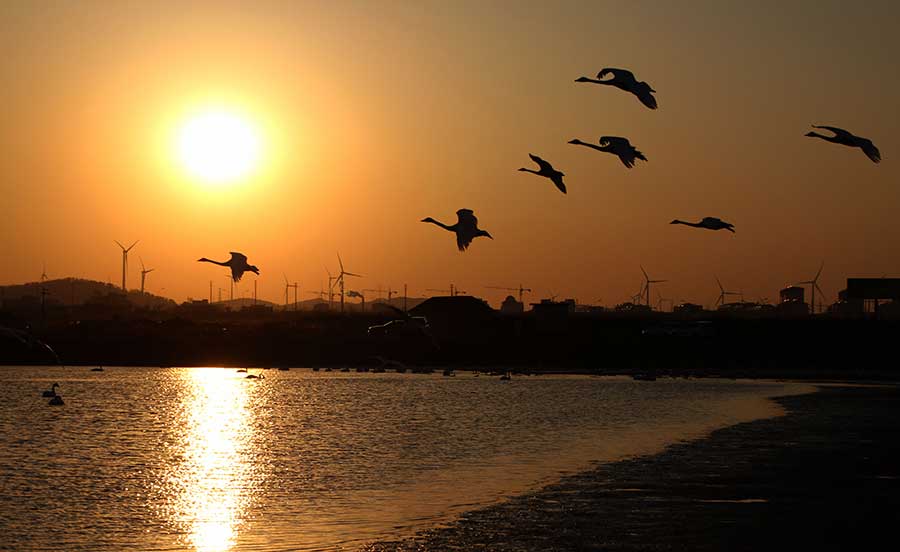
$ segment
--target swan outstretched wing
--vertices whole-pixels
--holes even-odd
[[[599,145],[604,146],[611,145],[615,147],[621,147],[625,146],[630,147],[630,143],[628,139],[623,137],[611,136],[601,136],[599,140]]]
[[[881,157],[880,152],[876,146],[869,140],[864,138],[860,140],[860,147],[863,151],[874,163],[878,163],[881,161]]]
[[[458,247],[460,251],[465,251],[471,243],[475,237],[477,232],[477,219],[474,215],[473,211],[468,209],[461,209],[457,211],[458,219],[456,234]]]
[[[477,219],[474,215],[473,211],[469,209],[459,209],[456,213],[458,217],[458,225],[465,227],[469,226],[473,227],[477,227]]]
[[[550,163],[535,155],[529,153],[529,157],[540,166],[541,171],[556,171]]]
[[[813,128],[824,129],[828,130],[834,133],[837,137],[846,138],[855,138],[855,136],[847,130],[837,127],[822,125],[811,125]]]
[[[551,180],[560,191],[565,194],[567,193],[565,185],[562,178],[564,174],[557,171],[554,175],[550,177]]]
[[[657,99],[651,94],[655,91],[645,82],[641,82],[636,85],[632,91],[637,98],[647,107],[651,109],[658,109]]]
[[[632,72],[628,70],[617,68],[603,68],[598,74],[596,78],[601,79],[608,74],[612,73],[615,79],[619,78],[627,80],[634,80],[634,76]]]
[[[701,222],[701,224],[708,225],[722,225],[723,223],[724,222],[720,219],[715,217],[704,217]]]
[[[232,264],[238,263],[241,264],[247,264],[247,258],[244,254],[237,252],[230,252],[231,258],[229,262]]]

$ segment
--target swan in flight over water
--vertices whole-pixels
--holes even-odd
[[[259,270],[255,265],[248,265],[247,258],[244,254],[237,252],[230,252],[231,257],[228,261],[224,262],[215,261],[204,257],[199,259],[198,262],[206,262],[223,266],[229,267],[232,273],[232,277],[235,282],[240,281],[244,273],[249,271],[259,275]]]
[[[562,178],[564,173],[555,169],[550,163],[533,154],[529,153],[530,158],[539,165],[540,170],[538,171],[526,168],[519,168],[518,171],[528,172],[536,175],[545,177],[551,180],[562,193],[566,194],[567,190]]]
[[[651,94],[656,92],[649,84],[643,81],[637,81],[633,74],[629,70],[614,68],[604,68],[598,74],[596,79],[591,79],[587,77],[580,77],[574,82],[587,82],[597,84],[614,86],[622,90],[632,93],[647,107],[651,109],[657,109],[658,106],[655,97]],[[608,74],[612,74],[613,78],[606,80],[601,80]]]
[[[611,153],[617,156],[627,168],[634,168],[636,158],[647,161],[646,157],[641,152],[631,145],[627,138],[612,136],[604,136],[599,139],[599,146],[581,141],[577,138],[567,142],[570,144],[585,146],[594,149],[598,151]]]
[[[820,138],[826,141],[851,147],[859,147],[874,163],[878,163],[882,160],[880,153],[871,140],[861,137],[856,136],[846,130],[836,127],[827,126],[811,125],[814,128],[830,130],[835,136],[826,136],[813,131],[809,132],[804,136]]]
[[[46,390],[42,392],[42,397],[55,397],[57,396],[56,392],[56,388],[61,386],[57,383],[53,383],[50,390]]]
[[[458,219],[457,223],[453,225],[446,225],[430,217],[420,220],[424,223],[431,223],[452,232],[456,233],[458,249],[463,252],[467,249],[474,238],[482,236],[493,239],[491,235],[486,231],[477,228],[477,219],[474,215],[473,211],[469,209],[461,209],[456,212]]]
[[[669,224],[679,224],[711,230],[717,230],[726,229],[735,234],[735,232],[733,224],[725,222],[718,218],[712,217],[705,217],[700,222],[696,223],[687,222],[676,219]]]

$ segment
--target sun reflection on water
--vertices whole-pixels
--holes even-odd
[[[204,368],[184,369],[184,381],[187,389],[179,421],[184,428],[180,454],[182,461],[172,466],[169,481],[175,487],[172,491],[170,509],[186,542],[199,552],[222,552],[230,550],[234,546],[259,477],[250,459],[252,446],[253,428],[249,422],[250,396],[254,388],[254,382],[245,380],[230,370]]]

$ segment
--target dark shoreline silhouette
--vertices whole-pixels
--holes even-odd
[[[560,320],[544,320],[532,313],[505,316],[485,308],[481,319],[461,322],[452,316],[428,315],[429,333],[413,332],[394,335],[369,334],[368,329],[397,318],[394,314],[270,313],[255,318],[239,311],[211,319],[149,318],[67,321],[32,330],[34,338],[53,347],[62,365],[207,366],[361,366],[378,364],[371,359],[381,357],[409,365],[452,366],[456,368],[507,367],[520,372],[572,372],[596,374],[645,374],[683,376],[887,379],[900,379],[891,347],[900,328],[900,321],[808,318],[790,319],[740,319],[723,316],[691,321],[655,313],[646,316],[576,313]],[[0,364],[57,364],[40,349],[18,349],[6,341],[0,341]],[[876,358],[866,353],[873,349],[885,353]]]

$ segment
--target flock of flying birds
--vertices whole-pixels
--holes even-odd
[[[604,68],[598,74],[596,79],[581,77],[575,81],[615,87],[632,94],[648,109],[658,109],[657,99],[652,95],[656,92],[647,82],[637,80],[629,70],[615,68]],[[420,221],[433,224],[456,234],[458,250],[465,251],[476,237],[493,238],[489,232],[478,228],[478,222],[472,209],[458,209],[456,224],[448,225],[429,217]],[[648,161],[644,154],[631,145],[627,138],[614,136],[602,136],[597,145],[573,139],[569,143],[616,155],[628,169],[634,168],[636,160]],[[829,126],[812,125],[813,128],[829,130],[834,136],[823,135],[814,131],[808,132],[805,136],[819,138],[826,141],[850,147],[859,147],[875,164],[881,161],[880,153],[871,140],[857,136],[841,128]],[[538,165],[539,170],[523,168],[517,170],[548,178],[564,195],[567,191],[563,179],[564,173],[554,168],[552,164],[536,155],[529,153],[529,157]],[[213,263],[231,268],[233,280],[238,282],[245,271],[259,273],[258,267],[248,264],[246,255],[231,251],[231,259],[223,262],[202,258],[197,261]],[[715,217],[706,217],[698,222],[687,222],[676,219],[669,224],[680,224],[710,230],[727,230],[734,233],[734,225]],[[610,79],[603,79],[608,75],[613,75]]]
[[[645,106],[650,109],[658,109],[657,99],[652,95],[656,92],[647,82],[637,80],[629,70],[615,68],[604,68],[598,74],[596,79],[581,77],[575,81],[616,87],[632,94]],[[616,155],[627,169],[634,168],[636,160],[648,161],[646,157],[630,143],[627,138],[614,136],[601,136],[598,145],[573,139],[569,143]],[[459,250],[464,252],[474,239],[481,236],[493,239],[489,233],[477,227],[477,219],[471,209],[459,209],[457,213],[458,219],[456,224],[448,225],[429,217],[420,221],[434,224],[455,233]],[[874,163],[879,163],[881,159],[880,152],[869,139],[856,136],[845,130],[838,127],[811,125],[815,128],[831,131],[833,136],[822,135],[813,131],[805,135],[818,138],[834,143],[851,147],[859,147]],[[529,157],[538,165],[539,170],[520,168],[519,171],[527,172],[549,179],[564,195],[567,191],[563,178],[565,174],[553,167],[551,163],[534,154],[529,153]],[[734,233],[734,225],[715,217],[706,217],[697,223],[686,222],[675,219],[669,224],[680,224],[710,230],[719,230],[724,229]],[[607,75],[612,75],[612,78],[604,80]]]

